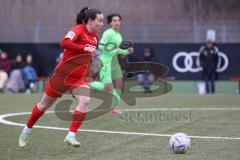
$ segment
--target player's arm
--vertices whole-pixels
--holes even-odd
[[[203,52],[204,52],[205,47],[203,45],[199,50],[199,54],[200,66],[202,66],[204,58]]]
[[[132,41],[122,41],[122,37],[120,35],[121,41],[120,45],[119,43],[118,54],[125,55],[127,55],[133,53],[134,50],[132,46],[133,45]]]
[[[75,27],[73,28],[72,28],[62,40],[61,39],[60,46],[61,48],[66,49],[80,51],[85,51],[94,52],[92,51],[96,49],[94,46],[88,45],[84,45],[76,44],[75,42],[79,37],[82,32],[80,31]]]
[[[105,48],[106,44],[109,44],[107,43],[111,42],[111,35],[106,31],[105,31],[102,36],[102,37],[99,42],[98,47],[101,53],[102,52],[106,52]]]
[[[219,48],[216,46],[214,46],[214,50],[216,54],[215,53],[214,59],[215,57],[215,64],[217,67],[217,65],[219,61]]]
[[[122,55],[128,55],[132,53],[133,53],[134,49],[131,47],[127,49],[122,49],[118,48],[119,50],[115,53]]]
[[[80,51],[84,51],[84,47],[86,47],[84,45],[80,45],[76,44],[69,39],[63,39],[60,43],[60,47],[64,49],[75,50]]]
[[[81,31],[76,27],[78,26],[76,26],[72,28],[61,41],[60,43],[60,47],[64,49],[75,50],[80,51],[84,51],[84,49],[85,45],[80,45],[75,43],[75,42],[79,37],[81,33]]]
[[[114,49],[110,51],[106,51],[105,47],[107,47],[105,46],[112,42],[112,40],[114,37],[107,31],[105,32],[104,32],[102,37],[99,43],[98,47],[100,51],[108,54],[118,54],[127,55],[129,53],[128,50],[124,50],[119,48],[119,46],[114,46],[116,47],[112,46],[116,49]]]
[[[123,49],[117,48],[115,52],[118,54],[123,55],[127,55],[131,53],[127,51],[129,50],[127,49]]]

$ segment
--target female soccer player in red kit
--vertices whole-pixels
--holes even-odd
[[[69,91],[77,100],[79,104],[78,105],[73,113],[73,118],[69,128],[69,131],[64,141],[64,142],[75,147],[79,147],[80,143],[76,140],[75,136],[77,132],[85,118],[88,106],[90,99],[90,89],[88,83],[91,79],[91,75],[89,70],[92,62],[92,57],[96,50],[97,42],[98,38],[97,34],[103,27],[103,14],[99,11],[95,9],[84,7],[78,14],[76,20],[76,24],[67,34],[63,39],[60,44],[61,47],[64,48],[64,53],[63,57],[55,69],[53,75],[49,77],[42,100],[34,106],[31,114],[20,136],[19,141],[19,147],[26,147],[28,137],[33,126],[50,106],[55,102],[57,98],[61,97],[64,92]],[[78,94],[83,87],[84,89],[84,95]]]

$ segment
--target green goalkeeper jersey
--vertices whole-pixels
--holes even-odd
[[[120,49],[119,46],[120,45],[122,41],[122,37],[120,33],[116,31],[112,28],[109,28],[104,32],[99,44],[99,48],[101,53],[100,58],[102,62],[103,66],[112,69],[116,67],[117,66],[119,66],[118,59],[116,52],[116,50],[119,50],[119,53],[125,55],[129,52],[126,50]],[[105,48],[105,47],[108,43],[112,43],[116,45],[118,47],[115,49],[110,51],[106,51]]]
[[[109,28],[104,32],[99,44],[98,47],[100,51],[100,59],[102,63],[102,65],[99,73],[100,77],[100,81],[94,81],[90,83],[91,87],[92,87],[99,90],[104,90],[105,84],[112,83],[113,80],[117,79],[122,77],[122,72],[118,62],[118,58],[116,52],[118,49],[119,53],[124,55],[128,54],[128,50],[124,50],[119,48],[119,44],[120,45],[122,41],[122,37],[120,33],[115,31],[113,28]],[[110,107],[115,107],[119,105],[121,91],[119,91],[114,88],[113,87],[112,92],[115,98],[112,103]],[[110,50],[105,50],[105,47],[110,43],[117,48]]]

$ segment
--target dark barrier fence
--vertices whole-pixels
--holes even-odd
[[[50,75],[52,71],[56,65],[57,64],[56,60],[59,55],[63,50],[60,48],[59,44],[50,44],[48,43],[44,44],[24,43],[25,44],[13,43],[8,44],[4,43],[6,44],[0,44],[0,49],[7,52],[9,55],[10,59],[14,59],[17,54],[20,54],[24,56],[28,54],[32,54],[34,59],[38,65],[40,69],[40,76],[46,76]]]
[[[159,62],[165,65],[169,68],[169,73],[165,76],[174,77],[179,80],[194,80],[201,79],[201,70],[198,66],[198,51],[202,44],[134,44],[135,53],[129,56],[129,61],[132,62],[138,61],[142,56],[144,48],[151,48],[154,54],[156,62]],[[47,76],[51,73],[53,69],[56,64],[56,60],[58,56],[63,50],[59,46],[59,44],[21,44],[9,44],[0,44],[0,49],[1,49],[9,53],[9,56],[12,60],[17,54],[21,54],[25,55],[31,53],[41,69],[40,76]],[[218,69],[218,78],[222,80],[227,80],[233,77],[240,76],[240,44],[219,44],[218,46],[220,50],[220,57]]]
[[[194,80],[201,79],[202,75],[199,67],[198,66],[199,61],[198,56],[198,49],[204,44],[134,44],[135,53],[129,57],[129,61],[136,61],[142,56],[143,50],[147,47],[152,49],[154,53],[155,57],[157,61],[164,64],[169,67],[169,72],[166,76],[172,76],[179,80]],[[236,76],[240,76],[240,44],[217,44],[220,51],[220,56],[218,68],[218,78],[222,80],[227,80],[231,77]]]

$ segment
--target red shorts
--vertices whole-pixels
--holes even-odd
[[[82,85],[86,85],[91,81],[91,77],[90,74],[86,73],[87,72],[87,68],[84,67],[79,70],[79,69],[72,72],[68,75],[69,74],[59,73],[55,73],[51,76],[49,78],[46,85],[45,89],[45,93],[49,96],[55,98],[61,97],[63,93],[64,93],[67,91],[72,92],[73,90],[74,89]]]

